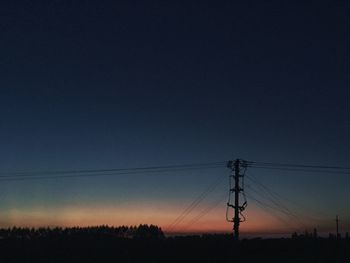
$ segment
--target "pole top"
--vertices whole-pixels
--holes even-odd
[[[247,167],[247,163],[248,165],[247,161],[237,158],[238,159],[233,160],[229,160],[227,163],[227,167],[232,169],[236,168],[234,167],[237,166],[241,165],[243,167]]]

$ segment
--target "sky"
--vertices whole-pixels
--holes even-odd
[[[350,4],[345,1],[96,1],[0,1],[0,173],[88,169],[126,168],[226,161],[238,158],[254,161],[280,162],[340,166],[350,166],[349,84]],[[111,225],[153,223],[165,228],[202,192],[220,176],[227,178],[186,218],[185,223],[228,193],[228,178],[230,171],[223,164],[222,168],[169,172],[148,175],[114,176],[44,180],[4,181],[0,182],[0,226],[87,225]],[[344,175],[259,170],[251,168],[247,173],[288,199],[304,206],[290,207],[302,217],[313,216],[322,221],[304,220],[307,228],[318,227],[326,232],[333,231],[334,217],[339,213],[342,231],[350,231],[350,211],[348,207],[350,178]],[[242,224],[242,234],[290,233],[294,228],[303,229],[300,225],[288,226],[294,220],[280,221],[275,212],[268,212],[248,198],[247,221]],[[224,200],[196,223],[188,227],[180,226],[174,232],[230,232],[233,226],[225,220],[226,201]]]

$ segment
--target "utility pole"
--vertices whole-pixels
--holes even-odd
[[[240,185],[240,180],[241,176],[243,179],[244,175],[240,173],[241,169],[240,170],[241,166],[245,168],[246,168],[246,164],[245,161],[238,159],[234,160],[236,161],[229,161],[227,165],[231,170],[232,172],[230,178],[234,177],[234,187],[231,186],[231,178],[230,181],[230,196],[231,198],[231,193],[234,193],[234,204],[230,204],[230,197],[227,204],[228,208],[230,207],[234,209],[234,216],[232,220],[226,219],[230,222],[233,222],[234,238],[237,242],[239,239],[239,229],[240,223],[244,221],[240,217],[241,212],[246,208],[247,204],[246,200],[245,199],[243,205],[240,205],[239,199],[241,191],[244,195],[244,189]]]

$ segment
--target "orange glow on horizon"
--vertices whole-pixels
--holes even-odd
[[[56,208],[39,207],[28,210],[23,210],[13,209],[3,213],[0,227],[9,227],[13,226],[30,227],[60,226],[63,227],[105,225],[116,226],[127,225],[152,224],[157,225],[162,228],[164,232],[169,234],[192,233],[228,233],[232,232],[232,223],[225,221],[225,206],[214,210],[196,222],[191,221],[202,210],[194,211],[180,224],[169,230],[168,226],[180,215],[183,210],[182,206],[170,206],[159,203],[151,202],[153,203],[129,203],[122,205],[115,205],[103,206],[99,205],[79,206],[67,206]],[[247,221],[241,224],[241,231],[242,235],[246,234],[263,233],[288,233],[292,231],[275,218],[260,210],[252,206],[246,213]]]

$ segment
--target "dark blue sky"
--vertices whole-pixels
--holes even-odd
[[[141,3],[128,1],[3,1],[0,5],[0,171],[74,169],[93,169],[217,161],[240,157],[252,160],[350,166],[349,83],[350,5],[345,1],[154,1]],[[80,181],[7,183],[1,186],[6,203],[1,205],[5,210],[25,204],[28,209],[41,202],[48,206],[62,205],[63,199],[74,200],[112,200],[117,194],[98,179]],[[212,181],[212,172],[205,171],[188,180],[176,179],[171,185],[179,190],[186,184],[184,195],[190,201],[193,193],[199,189],[198,178],[204,183]],[[168,181],[148,183],[146,179],[140,179],[138,187],[152,190],[164,188],[169,202],[176,200],[176,192],[170,190]],[[285,175],[283,191],[295,198],[306,195],[307,189],[299,194],[289,193],[288,186],[295,176]],[[141,199],[157,200],[161,198],[146,191]],[[49,194],[60,184],[64,193]],[[302,183],[313,184],[316,177],[302,179]],[[323,181],[315,191],[322,192],[328,183]],[[332,189],[335,201],[342,190]],[[29,198],[34,188],[37,198]],[[12,192],[18,186],[23,194]],[[266,180],[274,180],[265,172]],[[126,194],[124,198],[136,199]],[[318,201],[317,206],[322,207],[322,201]]]

